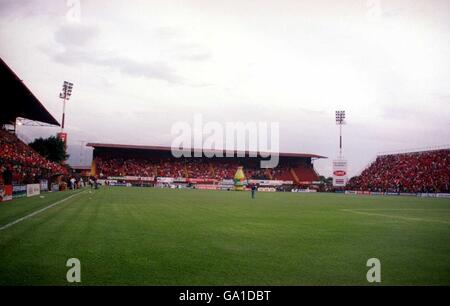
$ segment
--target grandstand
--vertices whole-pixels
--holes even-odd
[[[50,176],[60,174],[67,174],[67,169],[56,163],[49,161],[40,155],[27,145],[20,140],[12,133],[0,129],[0,173],[6,172],[11,173],[11,182],[6,182],[7,184],[14,183],[33,183],[42,178],[47,178]]]
[[[207,158],[205,156],[188,158],[176,158],[172,156],[171,147],[125,145],[113,144],[89,143],[86,145],[94,148],[93,154],[92,173],[102,179],[114,179],[122,181],[127,181],[133,184],[143,183],[150,184],[159,177],[170,178],[180,182],[188,182],[196,184],[217,184],[225,180],[231,180],[239,166],[243,166],[246,178],[261,181],[275,181],[280,184],[309,187],[318,181],[318,175],[314,169],[313,160],[326,157],[314,154],[298,153],[279,153],[280,158],[278,166],[273,169],[260,169],[259,164],[261,157],[251,158],[249,152],[245,152],[245,157]]]
[[[44,124],[59,126],[58,122],[45,108],[42,104],[27,87],[22,81],[7,65],[4,61],[0,59],[0,79],[3,85],[3,91],[0,116],[0,192],[5,185],[38,183],[42,178],[49,181],[53,177],[63,175],[67,175],[67,170],[64,166],[50,161],[41,156],[25,143],[16,136],[15,131],[16,123],[18,118],[25,119]]]
[[[374,162],[359,175],[351,178],[346,189],[355,190],[381,192],[401,192],[403,193],[450,192],[450,149],[439,149],[437,150],[421,151],[392,154],[387,154],[379,155]]]

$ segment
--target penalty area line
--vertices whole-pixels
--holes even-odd
[[[446,224],[450,224],[450,222],[438,220],[434,220],[419,218],[401,216],[385,214],[375,213],[365,212],[368,210],[364,211],[361,211],[349,209],[341,209],[341,211],[348,212],[356,214],[371,216],[383,217],[402,220],[409,221],[430,222]]]
[[[0,231],[1,231],[10,227],[14,225],[30,218],[36,215],[41,213],[46,210],[64,202],[76,196],[85,192],[87,191],[82,191],[71,195],[66,198],[60,200],[43,208],[42,208],[16,220],[2,226],[0,226]]]

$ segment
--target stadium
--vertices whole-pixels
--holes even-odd
[[[249,184],[256,184],[270,188],[281,187],[291,188],[294,186],[306,188],[319,184],[319,177],[314,169],[312,160],[325,157],[313,154],[293,153],[279,153],[280,160],[277,168],[267,169],[260,169],[259,164],[261,157],[251,157],[252,152],[244,152],[243,157],[225,158],[209,158],[205,156],[190,158],[175,158],[172,154],[172,147],[158,147],[92,143],[86,145],[94,148],[93,155],[92,174],[109,181],[113,181],[112,184],[120,183],[124,184],[154,186],[159,183],[169,184],[175,187],[182,187],[193,186],[198,189],[219,189],[230,190],[234,189],[234,177],[238,167],[243,167],[245,178],[250,179]],[[215,157],[219,153],[224,156],[224,152],[213,152]],[[191,150],[193,157],[196,149]]]
[[[137,121],[141,109],[131,117],[124,103],[114,120],[107,106],[91,112],[90,87],[81,82],[80,97],[71,98],[73,83],[64,80],[57,107],[63,107],[61,120],[54,119],[59,112],[54,105],[30,89],[15,70],[1,58],[0,63],[1,81],[4,85],[0,113],[0,285],[55,285],[210,286],[446,285],[450,285],[450,146],[443,144],[449,140],[439,136],[440,144],[421,149],[408,149],[407,141],[401,138],[402,152],[378,153],[365,148],[368,130],[348,126],[349,134],[358,139],[344,151],[343,129],[349,119],[343,110],[328,113],[312,111],[307,114],[333,123],[332,129],[322,121],[318,124],[328,127],[321,139],[309,125],[313,119],[304,123],[306,132],[300,137],[290,128],[280,131],[283,146],[291,149],[279,150],[277,167],[260,167],[268,155],[244,148],[235,150],[217,149],[208,151],[201,147],[183,148],[189,155],[178,157],[171,145],[160,145],[163,135],[156,127],[170,120],[152,115],[147,127],[154,135],[139,143],[136,135],[147,131],[127,127]],[[86,108],[78,111],[78,118],[90,117],[77,126],[71,119],[75,111],[66,109],[66,102],[86,98]],[[351,157],[357,154],[365,165],[360,171],[350,171]],[[389,131],[380,141],[369,139],[381,147],[389,147],[387,138],[394,137],[396,131]],[[165,111],[163,103],[145,101],[153,110],[159,107]],[[109,61],[92,61],[87,64],[99,66]],[[308,141],[314,143],[303,150],[296,150]],[[123,68],[118,74],[137,68],[129,63],[129,70]],[[258,112],[251,107],[246,117]],[[339,139],[335,134],[334,123],[339,129]],[[192,102],[184,111],[197,106]],[[25,138],[21,131],[27,132],[31,139]],[[343,154],[351,150],[364,153]]]
[[[259,158],[250,158],[250,151],[240,158],[173,158],[170,147],[88,143],[94,150],[92,166],[84,171],[72,170],[46,160],[9,131],[1,130],[2,187],[1,224],[1,281],[3,285],[20,284],[65,284],[65,260],[75,254],[87,263],[82,283],[97,285],[113,284],[188,285],[296,285],[365,284],[366,258],[376,255],[386,262],[382,280],[387,284],[448,284],[449,228],[450,212],[448,199],[442,198],[448,194],[450,149],[380,156],[363,172],[349,181],[346,193],[320,193],[324,186],[314,168],[312,161],[326,157],[315,154],[297,153],[280,153],[279,165],[273,169],[259,169]],[[51,124],[59,124],[15,76],[15,86],[9,86],[23,105],[7,103],[2,123],[6,127],[20,117]],[[243,166],[247,189],[256,184],[260,191],[255,202],[244,192],[234,192],[236,170]],[[87,187],[65,191],[73,176],[86,181],[94,179],[104,186],[97,189]],[[148,263],[156,268],[149,271],[143,269]],[[30,186],[37,186],[37,191],[30,190]],[[170,278],[165,275],[175,269]],[[20,269],[26,263],[28,269]]]

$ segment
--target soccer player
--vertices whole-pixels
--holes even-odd
[[[256,185],[253,185],[251,188],[251,196],[253,200],[255,197],[255,196],[257,189]]]

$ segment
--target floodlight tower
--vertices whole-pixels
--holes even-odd
[[[335,112],[336,118],[336,124],[339,125],[340,134],[339,147],[339,159],[342,159],[342,126],[345,125],[345,111],[337,111]]]
[[[67,148],[67,133],[64,132],[65,118],[65,113],[66,103],[68,99],[69,101],[71,94],[72,96],[73,83],[65,81],[64,82],[62,88],[62,90],[59,96],[63,101],[63,109],[61,126],[61,130],[57,135],[58,139],[60,139],[64,144],[65,148]]]
[[[65,81],[64,82],[62,88],[62,90],[59,96],[62,100],[63,98],[63,109],[61,127],[61,132],[62,134],[64,130],[65,118],[65,113],[66,101],[69,100],[71,95],[72,95],[73,83]]]

